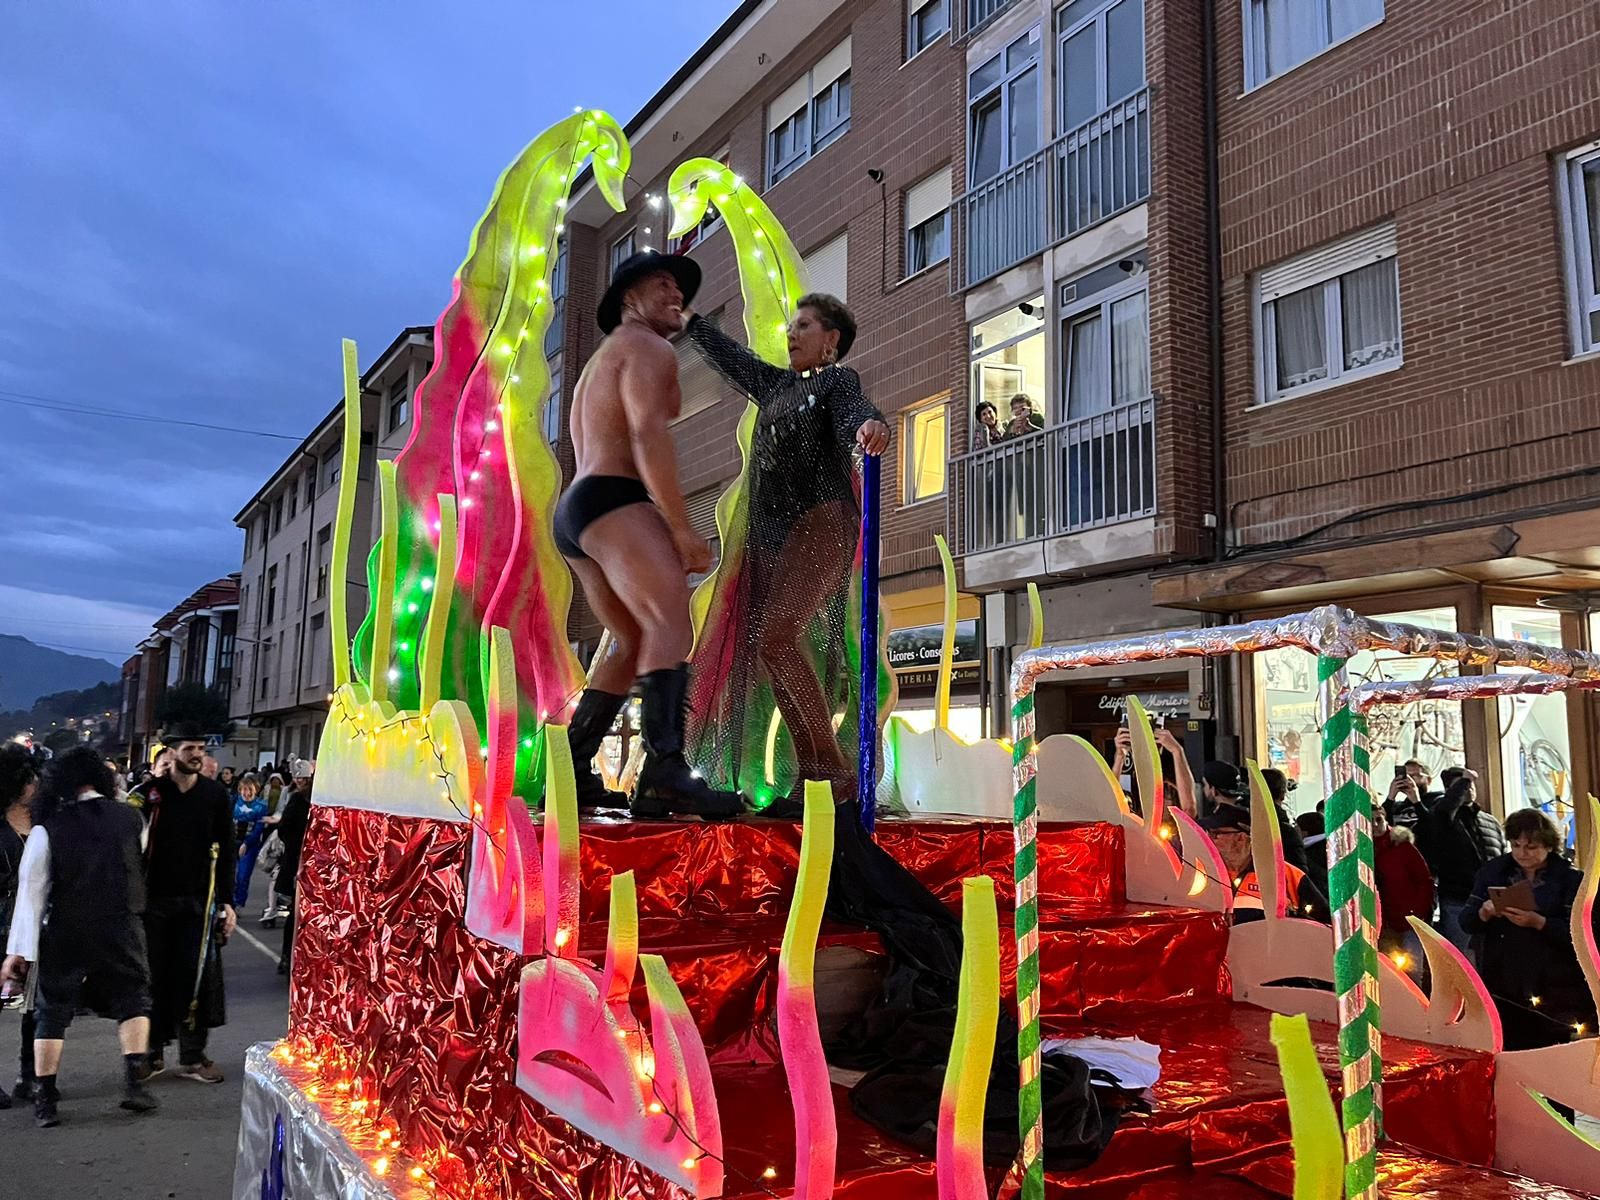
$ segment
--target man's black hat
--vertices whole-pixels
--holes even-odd
[[[1248,798],[1249,790],[1243,774],[1237,766],[1231,763],[1220,761],[1211,761],[1204,764],[1201,773],[1203,782],[1210,784],[1213,789],[1222,795],[1237,799]]]
[[[698,263],[682,255],[665,255],[649,249],[633,254],[619,265],[613,275],[611,283],[600,302],[597,311],[597,322],[602,332],[609,335],[621,322],[623,296],[631,286],[655,272],[666,271],[673,275],[683,296],[685,306],[689,306],[701,283],[702,273]]]
[[[200,722],[184,721],[162,730],[160,740],[163,747],[171,747],[183,742],[192,741],[205,742],[208,735]]]

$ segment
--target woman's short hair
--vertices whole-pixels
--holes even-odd
[[[57,811],[63,803],[75,800],[83,788],[90,788],[109,799],[116,796],[115,776],[101,755],[90,746],[79,746],[68,750],[52,759],[45,767],[33,805],[35,823],[42,823]]]
[[[37,777],[37,766],[32,754],[26,747],[18,743],[8,743],[0,747],[0,813],[7,809],[21,798],[30,783],[34,782]]]
[[[855,319],[844,303],[832,295],[821,293],[808,293],[799,300],[797,308],[812,308],[825,328],[839,334],[837,353],[841,361],[848,353],[856,338],[857,328]]]
[[[975,406],[974,415],[981,418],[982,414],[986,409],[994,414],[998,417],[998,411],[996,405],[992,402],[988,400],[982,400]]]
[[[1512,843],[1524,839],[1544,846],[1552,852],[1560,848],[1560,836],[1558,828],[1547,815],[1536,809],[1522,809],[1512,813],[1505,819],[1504,830],[1508,842]]]

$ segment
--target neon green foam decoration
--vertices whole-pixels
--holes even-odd
[[[335,692],[352,682],[352,659],[348,625],[348,577],[351,533],[358,477],[361,418],[360,385],[356,342],[351,339],[342,339],[342,358],[344,398],[342,424],[341,471],[332,542],[330,570],[333,584],[329,605],[329,626],[331,639],[334,688]]]
[[[1340,1126],[1305,1015],[1271,1015],[1270,1038],[1276,1050],[1288,1104],[1295,1169],[1293,1200],[1339,1200],[1344,1191],[1344,1164]]]

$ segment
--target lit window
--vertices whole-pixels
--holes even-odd
[[[906,414],[904,421],[906,453],[905,460],[905,502],[911,504],[943,494],[947,485],[948,453],[948,429],[946,404],[941,401]]]
[[[908,0],[908,25],[906,39],[906,58],[912,58],[950,32],[950,0]]]
[[[1386,225],[1322,248],[1260,273],[1260,394],[1263,401],[1277,400],[1401,366],[1402,350],[1394,226]]]
[[[1600,350],[1600,146],[1591,146],[1570,156],[1564,166],[1561,195],[1572,316],[1574,353]]]
[[[1385,0],[1247,0],[1245,27],[1245,87],[1254,88],[1312,58],[1333,45],[1383,20]]]
[[[773,185],[786,177],[827,146],[849,130],[851,111],[851,37],[846,38],[774,100],[768,107],[768,182]]]
[[[906,233],[906,260],[905,273],[908,277],[948,259],[950,251],[949,209],[951,200],[951,188],[949,170],[943,169],[907,190],[905,201]]]

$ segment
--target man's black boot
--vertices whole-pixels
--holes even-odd
[[[125,1065],[125,1095],[119,1106],[129,1111],[142,1113],[152,1111],[159,1107],[158,1101],[146,1088],[143,1081],[146,1071],[146,1055],[142,1053],[124,1055]]]
[[[50,1128],[59,1125],[59,1118],[57,1109],[59,1098],[55,1075],[36,1077],[34,1092],[34,1112],[36,1125],[40,1128]]]
[[[707,819],[728,819],[741,815],[745,809],[738,794],[713,790],[692,771],[683,753],[688,673],[687,663],[646,673],[641,679],[642,733],[647,752],[630,807],[635,817],[658,818],[675,814],[700,816]]]
[[[608,807],[622,807],[626,799],[609,791],[593,767],[593,760],[627,698],[593,688],[585,688],[573,714],[567,731],[574,765],[576,800],[578,809],[585,811]]]

